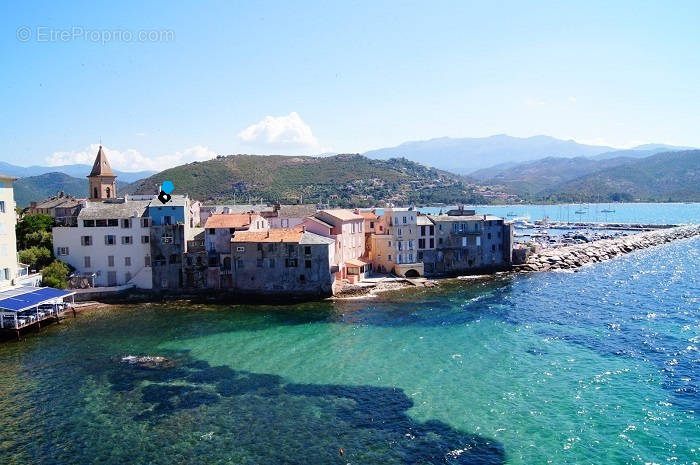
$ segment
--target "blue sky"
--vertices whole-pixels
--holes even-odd
[[[0,101],[0,160],[23,165],[91,161],[101,136],[114,166],[125,170],[154,169],[224,153],[312,154],[326,152],[356,152],[441,136],[478,137],[501,133],[519,136],[543,135],[622,147],[652,142],[700,146],[700,27],[700,2],[649,2],[636,0],[611,2],[426,2],[227,2],[4,2],[0,9]],[[162,40],[139,40],[139,33],[154,34]]]

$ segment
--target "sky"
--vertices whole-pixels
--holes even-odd
[[[221,154],[245,153],[280,154],[361,153],[368,150],[437,137],[481,137],[503,133],[520,137],[542,135],[622,148],[650,142],[700,147],[700,1],[488,1],[346,2],[278,1],[150,2],[3,2],[0,13],[0,160],[22,166],[91,163],[101,141],[114,168],[130,171],[160,169]]]

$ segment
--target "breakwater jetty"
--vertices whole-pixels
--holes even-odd
[[[579,268],[585,264],[599,262],[637,250],[652,247],[676,240],[687,238],[700,235],[700,224],[691,226],[682,226],[645,232],[633,235],[610,239],[605,239],[592,242],[542,250],[527,257],[525,263],[514,266],[514,270],[529,272]]]

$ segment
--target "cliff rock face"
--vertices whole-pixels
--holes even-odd
[[[590,243],[575,245],[553,249],[547,249],[529,256],[525,263],[514,267],[515,271],[544,271],[577,268],[589,263],[595,263],[637,250],[660,245],[671,241],[700,235],[700,225],[694,225],[647,232],[619,238],[602,240]]]

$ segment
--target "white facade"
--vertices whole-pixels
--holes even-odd
[[[152,289],[152,277],[150,247],[150,219],[141,215],[146,210],[139,205],[134,206],[135,210],[128,217],[123,214],[123,205],[115,204],[112,212],[101,203],[99,215],[90,214],[93,203],[88,203],[79,216],[77,227],[53,227],[53,237],[54,253],[57,258],[71,265],[81,274],[95,273],[94,287],[120,286],[132,283],[136,288]]]
[[[13,280],[17,277],[18,271],[15,227],[16,219],[15,204],[13,194],[13,183],[15,178],[10,176],[0,175],[0,288],[10,286]]]

